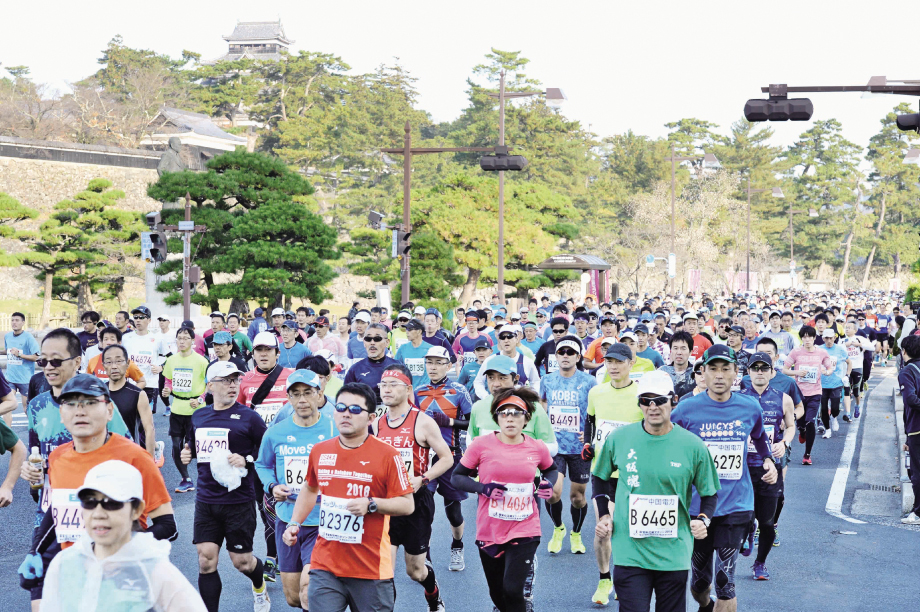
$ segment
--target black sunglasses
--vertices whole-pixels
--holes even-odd
[[[106,498],[100,499],[92,497],[87,497],[80,500],[82,508],[86,510],[95,510],[97,506],[101,505],[104,510],[109,512],[118,511],[124,507],[126,502],[117,501]]]
[[[557,350],[557,354],[565,356],[574,356],[578,354],[576,351],[570,348],[562,348],[564,349]]]
[[[348,412],[353,415],[358,415],[362,412],[372,412],[358,405],[347,405],[343,403],[337,403],[334,407],[336,412],[343,413],[347,411]]]
[[[367,342],[373,342],[371,343],[381,342],[385,340],[385,338],[381,336],[371,337],[367,337],[367,336],[363,339]]]
[[[650,398],[642,397],[638,398],[639,404],[642,406],[650,406],[653,404],[657,406],[662,406],[671,401],[669,396],[658,396]]]
[[[764,365],[762,366],[753,366],[749,368],[751,372],[763,373],[768,372],[772,370],[772,367]]]
[[[566,333],[566,329],[560,329],[554,328],[552,331],[553,334],[562,334]]]
[[[499,340],[506,340],[515,338],[517,336],[513,333],[508,332],[510,333],[503,333],[498,335]]]
[[[41,358],[35,362],[38,367],[43,368],[47,367],[49,364],[55,368],[59,368],[64,362],[76,359],[79,355],[64,359],[56,359],[58,358],[47,360],[49,359]]]

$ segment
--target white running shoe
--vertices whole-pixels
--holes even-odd
[[[254,606],[254,612],[269,612],[271,608],[271,602],[266,583],[263,583],[263,593],[258,593],[253,590]]]
[[[920,516],[911,511],[906,517],[901,518],[901,523],[904,524],[916,525],[920,525]]]
[[[162,441],[157,441],[155,447],[154,459],[156,467],[162,467],[165,462],[164,453],[165,443]]]
[[[830,439],[832,436],[832,431],[831,429],[827,429],[823,435],[822,437],[825,439]]]
[[[839,424],[838,419],[837,417],[833,417],[831,421],[831,427],[832,431],[837,432],[839,429]]]

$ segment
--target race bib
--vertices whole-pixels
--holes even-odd
[[[174,392],[185,394],[192,394],[193,377],[194,371],[190,368],[177,368],[173,370],[172,386]]]
[[[739,480],[742,476],[742,462],[743,458],[744,442],[726,441],[707,441],[705,443],[714,461],[717,471],[720,480]]]
[[[772,445],[774,439],[774,435],[775,427],[772,425],[766,425],[765,423],[764,428],[766,430],[768,439],[770,444]],[[755,453],[757,452],[751,437],[749,435],[748,440],[748,453]]]
[[[846,351],[847,349],[847,354],[849,359],[855,359],[859,357],[860,351],[859,347],[853,346],[847,346]]]
[[[678,495],[649,495],[629,494],[629,534],[631,538],[645,538],[649,537],[668,538],[678,538]]]
[[[547,373],[552,373],[558,370],[559,368],[557,359],[554,355],[550,355],[547,360]]]
[[[549,405],[549,416],[551,425],[554,431],[559,432],[564,432],[577,433],[581,431],[580,414],[580,408],[576,406],[567,406]]]
[[[426,374],[424,358],[408,358],[404,360],[404,364],[410,371],[414,379],[415,378],[421,377]]]
[[[594,437],[595,452],[599,452],[600,447],[602,447],[608,436],[618,428],[630,424],[625,422],[611,420],[599,419],[596,423],[596,429]]]
[[[308,469],[309,457],[291,456],[285,456],[284,463],[285,485],[290,489],[292,497],[299,495],[307,474]]]
[[[229,451],[229,428],[202,428],[195,430],[196,455],[199,463],[210,463],[211,454],[215,449],[222,448]]]
[[[818,366],[800,366],[801,370],[805,372],[805,376],[802,376],[801,381],[805,383],[816,383],[819,381]]]
[[[22,365],[23,361],[19,354],[15,355],[11,354],[12,353],[7,353],[7,366],[15,366]]]
[[[255,408],[257,412],[262,418],[266,425],[270,425],[275,419],[280,410],[284,406],[283,402],[278,402],[270,403],[266,402],[258,405]]]
[[[837,360],[838,361],[836,357],[830,357],[831,365],[831,369],[836,369],[837,364]]]
[[[149,369],[154,363],[154,356],[152,352],[144,351],[143,352],[132,354],[131,358],[139,368],[144,369]]]
[[[466,364],[476,362],[476,354],[472,351],[468,351],[463,354],[463,363]]]
[[[507,489],[502,499],[498,500],[490,499],[488,513],[491,518],[510,521],[522,521],[533,515],[533,497],[534,487],[533,483],[526,483],[520,484],[510,483],[505,485]]]
[[[734,392],[739,391],[741,387],[742,376],[740,371],[736,376],[732,383],[730,390]]]
[[[57,539],[59,543],[76,541],[84,532],[84,527],[81,504],[75,489],[56,489],[51,492],[52,517],[54,521]]]
[[[395,338],[395,346],[397,350],[403,345],[407,343],[408,339],[401,338],[397,338],[396,340]]]
[[[414,455],[413,448],[397,448],[405,465],[407,473],[410,477],[414,475],[413,468],[414,470]],[[433,449],[429,449],[429,453],[433,453]],[[429,461],[431,461],[431,455],[429,455]]]
[[[364,517],[354,515],[345,507],[349,499],[330,497],[322,494],[320,517],[319,536],[329,541],[334,541],[347,544],[361,544],[364,531]]]

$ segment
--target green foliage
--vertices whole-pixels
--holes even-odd
[[[38,218],[38,211],[25,206],[7,193],[0,192],[0,237],[11,237],[15,232],[15,226],[26,220]]]
[[[425,302],[449,300],[452,290],[463,282],[463,278],[457,274],[457,266],[453,247],[430,230],[414,231],[411,240],[412,244],[411,255],[410,294],[415,301],[421,300]]]

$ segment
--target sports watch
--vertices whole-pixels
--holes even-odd
[[[377,504],[372,497],[368,497],[368,502],[369,500],[367,511],[369,513],[374,513],[378,511],[378,506]]]

